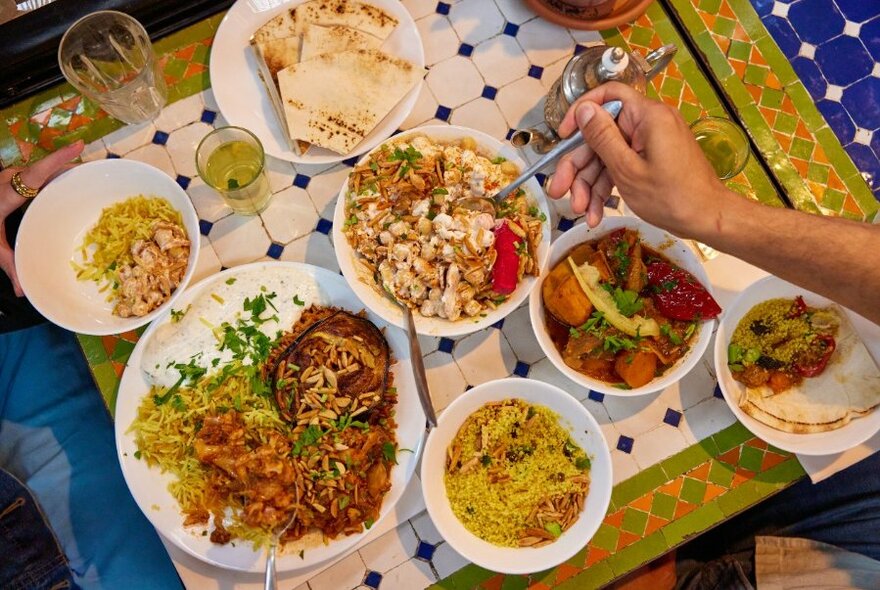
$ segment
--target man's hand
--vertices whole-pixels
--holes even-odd
[[[676,110],[660,102],[649,99],[630,87],[619,83],[611,82],[590,91],[573,104],[560,125],[559,134],[565,138],[574,132],[584,133],[586,145],[573,151],[561,159],[548,187],[550,198],[560,198],[570,189],[572,210],[579,213],[586,211],[588,224],[593,228],[601,221],[604,204],[615,185],[630,208],[646,221],[681,235],[690,236],[697,232],[696,224],[704,224],[711,219],[717,204],[717,195],[725,190],[696,142],[687,124]],[[599,105],[614,99],[623,101],[623,108],[616,123]]]
[[[10,168],[0,172],[0,267],[10,279],[13,285],[16,295],[20,297],[23,293],[18,280],[14,264],[14,253],[7,239],[5,225],[6,217],[27,201],[12,188],[11,180],[15,172],[21,171],[20,178],[26,185],[36,189],[42,188],[51,179],[73,166],[70,161],[78,157],[82,151],[84,146],[83,141],[78,141],[73,144],[60,149],[26,168]]]

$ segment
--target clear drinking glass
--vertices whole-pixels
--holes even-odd
[[[99,11],[79,19],[67,30],[60,43],[58,53],[59,65],[64,76],[77,90],[97,103],[112,116],[127,123],[139,123],[153,119],[159,114],[167,99],[167,88],[146,31],[138,21],[123,13],[115,11]]]
[[[244,128],[229,126],[216,129],[204,137],[196,150],[196,164],[199,175],[207,184],[219,192],[227,204],[237,213],[244,215],[254,215],[260,213],[268,204],[271,197],[271,192],[265,170],[265,156],[262,144],[254,134]]]
[[[744,169],[749,157],[749,150],[748,141],[742,129],[735,123],[726,118],[707,116],[696,121],[690,126],[698,143],[720,180],[727,180],[735,176]]]

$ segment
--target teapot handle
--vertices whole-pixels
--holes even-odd
[[[648,82],[669,64],[677,51],[677,47],[673,44],[667,44],[653,51],[644,57],[650,68],[644,72]]]

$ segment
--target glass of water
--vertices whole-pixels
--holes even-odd
[[[216,129],[208,134],[200,143],[196,152],[196,164],[200,177],[210,186],[220,193],[224,200],[236,213],[244,215],[256,215],[265,209],[272,197],[265,169],[265,156],[261,142],[250,131],[239,127],[229,126]]]
[[[60,43],[58,53],[59,64],[64,77],[81,93],[93,100],[111,115],[124,122],[131,124],[152,120],[159,114],[167,99],[167,88],[146,31],[138,21],[123,13],[115,11],[97,11],[78,20],[67,30]]]

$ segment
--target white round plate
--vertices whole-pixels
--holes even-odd
[[[182,293],[195,270],[200,244],[198,218],[188,195],[175,181],[162,171],[141,162],[123,159],[107,159],[87,163],[74,167],[46,185],[26,210],[16,238],[15,260],[18,276],[25,294],[37,310],[50,321],[68,330],[88,335],[109,335],[133,330],[148,323],[168,309]],[[180,213],[191,244],[187,270],[180,284],[167,301],[144,317],[121,318],[112,314],[115,302],[106,300],[108,292],[99,292],[99,285],[93,281],[77,280],[71,261],[82,262],[79,249],[85,235],[98,221],[104,208],[138,195],[163,197]]]
[[[138,342],[128,362],[119,387],[115,413],[115,434],[118,457],[127,484],[139,507],[159,532],[182,550],[209,564],[226,569],[254,572],[264,572],[266,551],[253,551],[251,544],[243,541],[221,546],[211,543],[209,538],[185,529],[178,504],[167,489],[174,477],[135,458],[136,447],[133,434],[129,430],[141,401],[150,389],[140,365],[145,345],[159,326],[170,320],[167,314],[150,326]],[[380,520],[393,511],[415,469],[425,431],[425,417],[416,393],[406,333],[388,325],[372,314],[368,314],[370,320],[383,330],[396,362],[392,367],[399,398],[396,410],[398,446],[402,449],[412,449],[412,453],[398,453],[399,464],[391,472],[392,485],[383,502]],[[204,279],[184,293],[176,307],[185,307],[200,294],[209,290],[217,283],[254,269],[275,272],[287,270],[311,275],[319,291],[316,304],[337,306],[353,312],[361,311],[362,305],[340,276],[330,271],[310,265],[290,262],[258,262],[233,268]],[[325,545],[306,549],[302,558],[297,554],[281,554],[277,559],[278,572],[288,572],[308,568],[346,552],[371,532],[366,531],[360,534],[338,537]],[[294,297],[292,293],[278,293],[279,297]]]
[[[568,559],[584,547],[596,532],[605,517],[610,501],[613,480],[611,459],[607,444],[595,419],[582,404],[561,389],[543,382],[518,378],[507,378],[484,383],[473,388],[458,398],[443,411],[437,427],[429,433],[421,466],[422,488],[428,511],[440,534],[458,552],[470,561],[489,570],[512,574],[526,574],[554,567]],[[453,512],[447,496],[444,480],[447,450],[451,442],[466,419],[486,403],[514,398],[550,408],[561,417],[561,425],[571,431],[571,438],[591,457],[590,484],[583,512],[578,520],[555,542],[540,548],[514,548],[498,546],[481,539],[466,529]]]
[[[348,183],[347,179],[338,196],[333,218],[333,242],[338,263],[350,286],[369,309],[391,324],[405,328],[404,314],[398,305],[379,292],[374,285],[366,283],[362,280],[356,264],[357,255],[351,247],[342,231],[346,222],[345,205]],[[470,334],[490,326],[514,311],[526,298],[537,283],[537,277],[525,277],[508,299],[494,310],[487,310],[485,317],[468,318],[452,321],[441,318],[424,317],[417,313],[413,313],[418,334],[441,337],[455,337]],[[413,135],[422,135],[441,142],[448,142],[468,137],[475,139],[482,153],[501,156],[512,162],[524,170],[527,166],[513,147],[477,130],[451,125],[430,125],[412,129],[395,136],[394,141]],[[523,187],[546,218],[541,241],[537,254],[539,268],[544,269],[550,248],[550,214],[544,191],[536,179],[530,178]],[[365,154],[358,163],[365,161],[369,154]]]
[[[823,307],[833,304],[830,300],[773,276],[768,276],[754,283],[742,292],[725,312],[717,330],[714,352],[714,360],[718,381],[725,400],[737,419],[756,436],[780,449],[805,455],[829,455],[843,452],[864,442],[880,430],[880,410],[876,409],[866,416],[856,418],[843,427],[823,433],[795,434],[777,430],[751,417],[741,410],[737,402],[740,396],[745,393],[745,385],[733,379],[727,364],[727,349],[733,332],[741,319],[756,304],[774,298],[792,298],[802,295],[808,306]],[[839,307],[845,312],[876,362],[880,359],[880,326],[845,308]]]
[[[306,0],[259,2],[239,0],[228,10],[218,29],[211,48],[209,72],[213,93],[222,115],[230,125],[244,127],[251,131],[260,139],[267,154],[289,162],[316,164],[339,162],[370,150],[397,130],[413,108],[421,88],[421,83],[417,84],[350,154],[342,155],[313,145],[302,157],[289,148],[285,131],[278,120],[259,74],[256,59],[249,45],[250,38],[257,29],[277,14],[301,4]],[[425,62],[422,41],[414,21],[404,5],[397,0],[363,0],[395,16],[399,24],[381,47],[382,51],[409,61],[421,68]]]
[[[566,364],[550,338],[546,326],[546,321],[540,285],[555,265],[575,246],[586,241],[599,238],[619,228],[638,230],[643,241],[695,276],[711,294],[712,289],[708,276],[700,260],[686,242],[636,217],[604,217],[599,226],[592,229],[585,223],[579,223],[556,239],[552,245],[549,260],[543,271],[539,282],[530,295],[529,307],[531,322],[541,348],[556,368],[577,384],[595,391],[614,396],[631,397],[657,392],[676,383],[692,370],[707,349],[711,340],[715,319],[703,321],[690,350],[660,377],[639,388],[625,390],[578,372]]]

